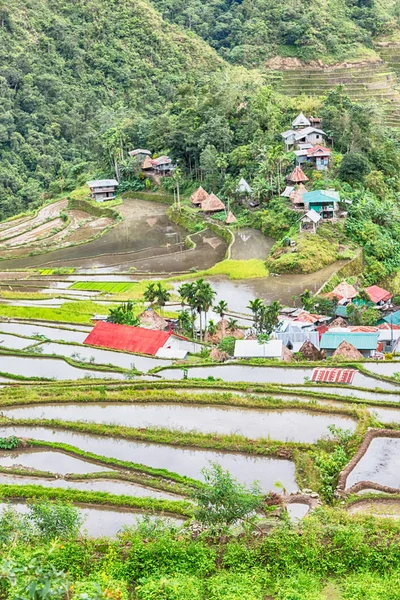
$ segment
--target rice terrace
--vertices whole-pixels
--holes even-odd
[[[400,591],[400,182],[399,8],[394,0],[298,5],[288,0],[244,2],[153,0],[87,1],[9,0],[0,12],[0,600],[399,600]]]

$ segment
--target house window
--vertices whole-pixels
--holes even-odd
[[[318,133],[316,136],[316,139],[319,139],[320,137]]]

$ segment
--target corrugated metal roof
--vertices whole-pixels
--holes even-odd
[[[309,202],[316,203],[320,203],[332,201],[340,201],[340,196],[338,192],[334,190],[316,190],[311,192],[306,192],[303,196],[304,202],[311,203]]]
[[[311,380],[312,382],[327,383],[339,383],[348,385],[352,383],[356,371],[351,369],[327,368],[316,368],[313,372]]]
[[[374,285],[366,288],[365,289],[365,290],[373,303],[377,303],[382,301],[385,302],[389,300],[392,296],[390,292],[378,286]]]
[[[87,183],[90,188],[101,187],[115,187],[119,185],[118,181],[114,179],[106,179],[102,180],[94,180],[87,182]]]
[[[345,341],[353,345],[357,350],[375,350],[377,347],[379,337],[379,333],[352,333],[342,332],[338,333],[332,332],[325,332],[322,336],[320,345],[321,349],[334,350],[344,341]]]
[[[150,355],[155,355],[160,348],[163,347],[171,335],[171,333],[124,325],[120,325],[107,322],[98,322],[84,341],[84,344]]]
[[[234,358],[241,358],[255,357],[264,358],[282,358],[283,342],[280,340],[270,340],[265,343],[259,343],[258,340],[237,340],[235,343]]]

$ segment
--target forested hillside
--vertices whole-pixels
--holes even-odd
[[[308,60],[313,59],[331,59],[335,56],[339,61],[349,55],[362,56],[372,45],[372,38],[381,33],[387,33],[397,27],[400,14],[400,8],[397,0],[310,0],[306,2],[299,2],[295,0],[209,0],[205,2],[198,0],[153,0],[154,4],[165,18],[186,28],[194,31],[220,52],[223,57],[233,63],[251,66],[261,64],[273,55],[294,56]]]
[[[140,137],[137,121],[150,114],[162,115],[166,105],[174,99],[179,84],[193,83],[219,69],[222,63],[214,51],[194,36],[165,23],[150,5],[140,0],[85,0],[78,2],[71,0],[7,0],[0,7],[0,216],[16,213],[39,199],[43,190],[61,191],[81,173],[88,170],[87,161],[97,160],[122,144],[122,138],[134,129]]]

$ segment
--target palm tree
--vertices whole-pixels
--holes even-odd
[[[195,334],[195,314],[196,308],[195,304],[196,290],[196,285],[193,281],[188,283],[184,283],[178,290],[179,295],[180,293],[182,307],[188,305],[191,311],[192,323],[192,336],[194,340]]]
[[[207,318],[208,312],[211,307],[216,294],[212,287],[209,283],[202,280],[198,280],[202,282],[199,287],[200,295],[202,300],[203,310],[205,314],[205,331],[207,328]]]
[[[231,318],[230,318],[228,322],[227,329],[231,332],[232,332],[236,329],[238,324],[238,320]]]
[[[169,291],[159,282],[158,282],[154,289],[155,300],[158,306],[161,310],[162,313],[165,305],[169,300],[171,295]]]
[[[215,323],[212,319],[210,319],[208,325],[207,329],[207,333],[211,336],[213,336],[215,335],[217,331],[217,327]]]
[[[264,306],[264,302],[259,298],[257,298],[251,301],[250,301],[248,306],[246,307],[250,309],[253,314],[254,324],[256,331],[258,331],[262,311]]]
[[[224,317],[227,311],[228,307],[227,301],[221,300],[215,305],[214,305],[213,309],[219,316],[221,320],[222,324],[222,337],[225,337],[225,324]]]
[[[156,298],[156,288],[155,283],[149,283],[145,291],[144,292],[143,297],[145,301],[151,303],[149,304],[153,304]]]

